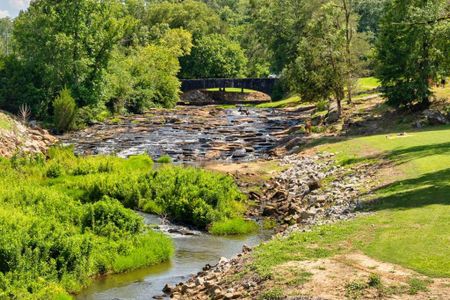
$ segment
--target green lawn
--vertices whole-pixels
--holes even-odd
[[[336,152],[339,163],[346,165],[367,162],[389,161],[392,165],[392,169],[380,176],[380,180],[391,179],[384,186],[375,191],[368,201],[368,209],[375,212],[373,215],[358,218],[354,220],[316,228],[313,232],[293,234],[288,240],[275,240],[256,250],[254,266],[262,274],[271,273],[275,266],[290,260],[304,260],[325,257],[338,253],[359,250],[374,258],[401,265],[432,277],[450,277],[450,126],[444,126],[418,132],[411,132],[405,137],[396,136],[388,137],[382,135],[352,139],[318,146],[318,150]]]
[[[360,78],[357,83],[357,91],[359,92],[363,92],[372,90],[379,87],[380,85],[380,83],[378,79],[374,77],[367,77],[363,78]]]
[[[299,96],[294,96],[278,101],[264,103],[256,105],[256,107],[261,108],[282,108],[299,105],[301,100]]]

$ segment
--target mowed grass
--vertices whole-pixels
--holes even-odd
[[[255,106],[258,108],[283,108],[295,106],[301,104],[301,100],[299,96],[291,96],[291,97],[278,101],[271,102],[259,104]]]
[[[358,79],[357,86],[356,90],[358,91],[356,92],[364,92],[372,90],[377,88],[380,87],[380,82],[377,78],[373,77],[364,77],[366,78],[362,78]]]
[[[254,269],[261,274],[267,276],[273,275],[277,265],[294,260],[307,260],[328,257],[338,253],[361,251],[373,258],[401,265],[432,277],[450,277],[450,125],[422,131],[411,132],[405,137],[393,135],[387,137],[383,135],[351,139],[346,141],[334,142],[318,146],[318,150],[337,153],[338,162],[344,165],[384,161],[390,162],[391,168],[380,173],[378,180],[385,183],[367,199],[367,210],[375,213],[352,220],[315,228],[312,232],[292,234],[288,239],[274,240],[258,248],[255,253]]]

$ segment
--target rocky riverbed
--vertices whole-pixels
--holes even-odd
[[[155,158],[168,154],[176,162],[211,161],[247,161],[270,156],[269,151],[279,145],[281,141],[288,136],[292,128],[298,128],[310,114],[312,109],[293,110],[260,109],[244,107],[226,109],[211,106],[207,107],[182,107],[172,110],[153,109],[145,114],[126,117],[122,117],[92,126],[84,130],[62,136],[61,141],[66,144],[74,144],[77,154],[106,154],[115,153],[120,156],[125,157],[136,154],[147,153]]]

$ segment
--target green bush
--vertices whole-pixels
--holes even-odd
[[[252,233],[258,231],[259,227],[257,223],[253,221],[246,221],[240,218],[233,218],[235,219],[230,219],[222,221],[214,222],[210,228],[209,227],[209,232],[215,235],[226,235],[233,234],[231,235],[240,234],[247,234]]]
[[[318,112],[324,111],[328,110],[329,105],[329,101],[324,99],[319,101],[318,101],[316,105],[316,108]]]
[[[90,228],[95,234],[103,236],[111,236],[121,232],[130,233],[137,233],[141,231],[143,227],[143,222],[142,218],[132,211],[123,207],[123,205],[117,200],[105,196],[102,200],[88,206],[85,215],[83,216],[82,227],[83,229]]]
[[[76,103],[74,99],[71,95],[70,90],[65,87],[59,94],[57,98],[53,101],[54,119],[54,126],[58,132],[63,132],[68,130],[73,129],[74,124],[75,120],[77,107]]]
[[[172,158],[168,155],[164,155],[160,157],[159,157],[157,161],[158,163],[163,164],[167,164],[172,162]]]

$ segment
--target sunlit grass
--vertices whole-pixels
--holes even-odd
[[[278,101],[264,103],[256,105],[256,107],[261,108],[283,108],[295,106],[299,105],[301,100],[299,96],[294,96]]]
[[[450,234],[450,150],[450,126],[444,126],[431,130],[411,132],[404,136],[389,136],[381,135],[350,139],[346,141],[330,143],[318,146],[317,150],[337,153],[338,162],[345,165],[364,163],[368,161],[376,162],[383,160],[391,163],[392,167],[377,178],[386,183],[367,199],[368,203],[367,209],[376,213],[371,215],[335,224],[317,227],[310,233],[295,233],[287,239],[276,239],[258,248],[255,255],[254,268],[263,275],[271,276],[278,266],[288,261],[316,259],[346,252],[359,251],[377,259],[401,265],[433,277],[450,277]]]

